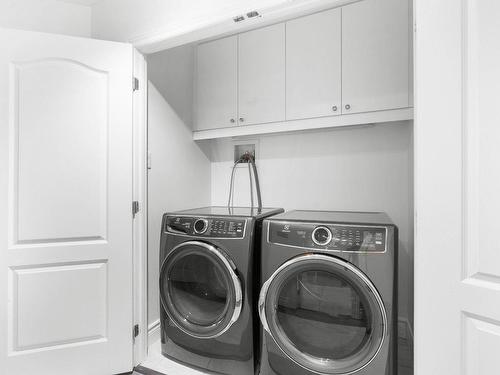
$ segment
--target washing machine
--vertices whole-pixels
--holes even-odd
[[[396,374],[397,342],[397,257],[398,230],[385,213],[353,212],[293,211],[278,215],[264,221],[263,229],[261,266],[262,282],[258,306],[262,329],[260,375],[287,375],[336,374],[379,375]]]
[[[168,213],[163,216],[160,251],[160,313],[162,354],[169,358],[208,373],[248,375],[255,375],[258,357],[254,355],[254,347],[259,343],[253,333],[259,326],[256,303],[259,291],[259,280],[254,278],[255,270],[259,263],[258,257],[263,219],[284,211],[280,209],[266,208],[261,209],[236,207],[207,207],[190,210]]]

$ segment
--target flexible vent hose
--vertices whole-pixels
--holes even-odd
[[[233,166],[231,176],[229,193],[228,204],[228,208],[232,208],[234,205],[234,181],[235,171],[238,164],[243,163],[248,163],[248,169],[250,181],[251,208],[254,208],[254,196],[253,191],[252,172],[253,170],[253,179],[255,182],[255,188],[257,196],[258,212],[261,212],[262,208],[262,204],[260,186],[256,165],[253,156],[247,153],[241,158],[236,161]]]

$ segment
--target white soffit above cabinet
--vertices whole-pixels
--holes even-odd
[[[146,33],[130,38],[129,42],[143,53],[148,54],[195,42],[199,42],[222,37],[258,28],[332,8],[358,2],[363,0],[262,0],[258,1],[252,0],[240,0],[233,6],[228,6],[224,12],[220,11],[202,19],[194,17],[191,22],[179,24],[170,24]],[[260,16],[252,18],[246,18],[246,12],[257,11]],[[246,20],[237,23],[232,19],[243,14]]]

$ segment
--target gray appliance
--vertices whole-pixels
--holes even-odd
[[[255,374],[257,358],[254,354],[254,347],[259,341],[253,334],[259,327],[256,305],[259,289],[259,282],[253,278],[258,261],[262,223],[262,219],[284,211],[280,209],[266,208],[261,209],[234,207],[207,207],[165,214],[162,223],[160,258],[160,313],[162,353],[169,358],[209,373],[251,375]]]
[[[258,308],[262,327],[260,375],[296,375],[325,374],[383,375],[396,373],[397,341],[397,254],[398,230],[385,213],[353,212],[292,211],[264,220],[262,242],[261,274],[262,282]]]

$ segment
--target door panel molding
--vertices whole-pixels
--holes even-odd
[[[11,244],[90,241],[107,238],[108,152],[109,114],[109,72],[67,58],[46,58],[28,61],[10,63],[11,86],[10,93],[10,120],[12,136],[10,146],[11,201],[9,200],[11,224],[10,232]],[[81,83],[77,90],[66,86],[66,82],[75,83],[76,78]],[[95,186],[92,179],[99,170],[99,183]],[[73,121],[64,121],[63,115]],[[62,89],[66,91],[61,98]],[[80,103],[87,106],[79,108]],[[88,112],[90,105],[94,110]]]
[[[462,320],[462,330],[464,331],[463,350],[463,356],[461,357],[462,365],[464,375],[490,374],[492,369],[497,369],[500,365],[500,360],[498,356],[490,356],[489,353],[500,350],[500,321],[491,320],[478,316],[464,313]]]
[[[87,344],[91,341],[101,341],[107,339],[107,332],[108,298],[106,293],[99,293],[100,290],[107,290],[108,267],[107,259],[88,261],[14,267],[9,268],[9,291],[11,298],[9,313],[10,328],[9,335],[10,354],[22,354],[27,351],[34,351],[49,350],[55,347],[60,349],[68,345]],[[70,320],[66,317],[68,304],[72,310]],[[79,290],[77,297],[73,295],[72,289],[78,286]],[[95,302],[94,293],[98,292],[99,298]],[[33,298],[28,299],[22,296],[27,293]],[[35,303],[37,296],[39,304]],[[65,279],[63,284],[61,278]]]
[[[496,231],[489,230],[488,222],[497,217],[500,201],[496,196],[500,190],[500,171],[495,159],[500,135],[497,124],[500,120],[495,103],[498,98],[500,71],[495,73],[492,65],[500,63],[500,56],[495,57],[483,48],[490,48],[494,38],[499,35],[492,32],[487,20],[481,21],[480,17],[488,17],[488,14],[481,14],[481,6],[477,0],[463,0],[463,20],[464,34],[462,51],[463,72],[463,156],[464,255],[463,278],[472,278],[487,279],[491,282],[500,283],[500,253],[498,248]],[[488,59],[483,55],[488,54]],[[500,28],[496,29],[500,34]]]

